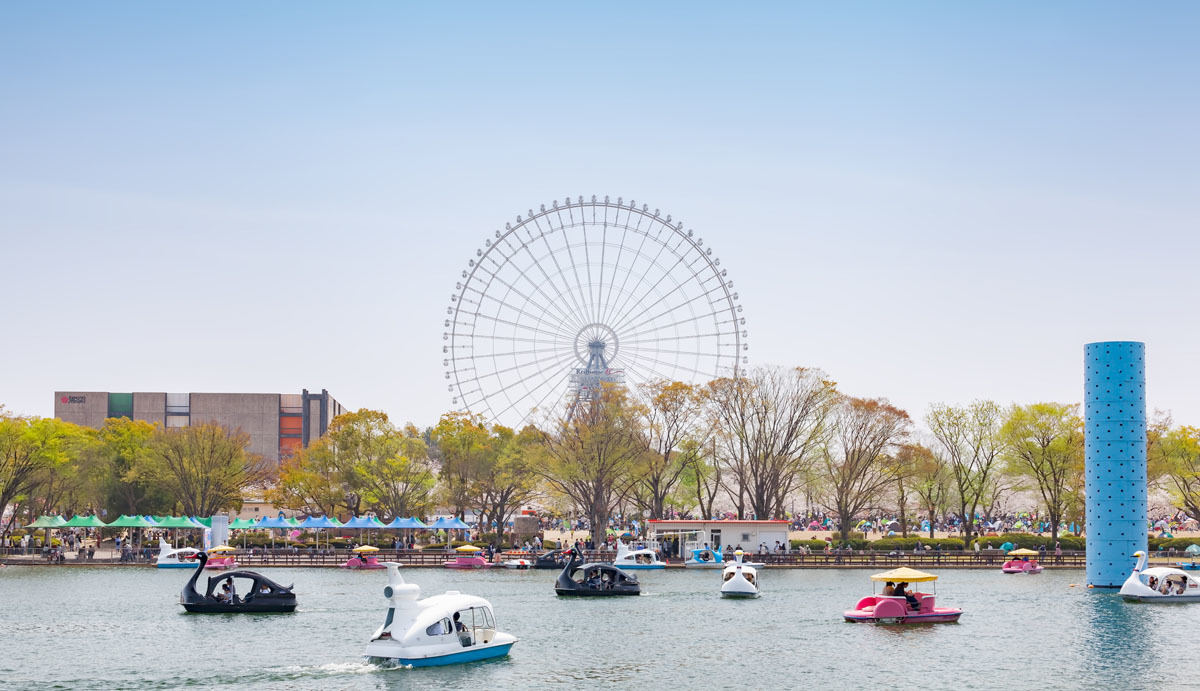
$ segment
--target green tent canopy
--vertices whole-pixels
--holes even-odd
[[[122,515],[116,520],[108,524],[111,527],[153,528],[157,526],[140,515],[132,516]]]
[[[180,516],[170,516],[168,517],[162,517],[158,518],[158,522],[156,527],[163,528],[174,528],[197,529],[202,527],[189,518]]]
[[[237,518],[228,526],[232,529],[252,529],[256,527],[256,519],[247,519]]]
[[[33,528],[37,529],[44,528],[57,528],[67,526],[67,521],[60,516],[56,515],[43,515],[33,522],[25,526],[25,528]]]
[[[211,528],[211,517],[203,518],[196,516],[192,516],[191,520],[197,523],[202,527]]]
[[[77,515],[64,523],[62,527],[91,527],[100,528],[108,525],[93,515],[85,517]]]

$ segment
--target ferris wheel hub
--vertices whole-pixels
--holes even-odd
[[[587,367],[598,359],[607,367],[614,361],[619,349],[619,339],[615,331],[610,327],[602,323],[595,322],[586,325],[577,331],[574,341],[574,350],[577,359]]]

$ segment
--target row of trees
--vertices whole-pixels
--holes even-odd
[[[273,504],[314,514],[427,515],[440,506],[461,515],[470,510],[502,529],[521,507],[533,501],[587,516],[598,541],[613,514],[661,517],[671,508],[709,516],[729,506],[742,518],[779,518],[800,506],[835,515],[845,536],[860,515],[895,512],[906,535],[910,517],[924,516],[934,525],[951,512],[957,516],[994,515],[1014,493],[1035,497],[1056,538],[1061,522],[1083,522],[1083,425],[1076,405],[1044,403],[1003,407],[991,401],[932,406],[923,419],[926,432],[917,433],[908,414],[883,400],[849,396],[818,369],[761,368],[699,386],[661,381],[632,390],[608,385],[588,404],[536,426],[513,430],[464,413],[447,413],[433,428],[397,427],[381,411],[361,410],[333,419],[326,436],[273,469],[246,451],[247,436],[212,425],[167,429],[125,419],[112,419],[99,431],[55,420],[0,416],[0,506],[13,504],[22,515],[100,507],[123,513],[209,513],[239,506],[246,489],[264,485]],[[1191,515],[1200,517],[1200,430],[1159,417],[1151,426],[1148,442],[1150,478]],[[977,527],[968,521],[963,527],[969,539]]]
[[[87,513],[99,511],[128,514],[185,513],[189,515],[207,515],[241,505],[244,489],[270,480],[269,468],[262,459],[246,452],[249,436],[213,424],[171,429],[125,418],[110,419],[99,431],[51,418],[28,418],[9,415],[0,410],[0,506],[14,509],[1,529],[9,530],[16,519],[47,513]]]

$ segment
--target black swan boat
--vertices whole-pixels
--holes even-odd
[[[190,613],[289,613],[295,610],[297,603],[291,585],[285,587],[255,572],[249,571],[231,571],[209,577],[206,590],[203,595],[196,589],[197,581],[207,561],[207,553],[201,551],[196,557],[199,563],[181,593],[180,604]]]
[[[567,552],[569,559],[556,580],[555,591],[559,596],[621,596],[640,595],[640,586],[636,577],[609,564],[595,563],[584,563],[581,553],[574,548]]]
[[[533,565],[533,569],[561,569],[565,566],[569,559],[568,554],[569,550],[562,550],[560,549],[547,552],[537,555]]]

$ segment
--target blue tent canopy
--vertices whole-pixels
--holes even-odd
[[[258,528],[291,528],[295,527],[290,523],[281,515],[274,517],[262,517],[256,526]]]
[[[446,529],[469,530],[470,526],[457,517],[447,518],[443,517],[434,522],[429,528],[434,529]]]
[[[397,517],[383,527],[393,529],[426,529],[430,527],[415,517],[403,518]]]
[[[370,529],[385,528],[384,524],[376,518],[372,516],[358,516],[344,523],[342,527],[352,529]]]
[[[314,517],[310,516],[300,523],[299,527],[307,529],[324,528],[333,528],[342,527],[341,523],[333,521],[326,516]]]

